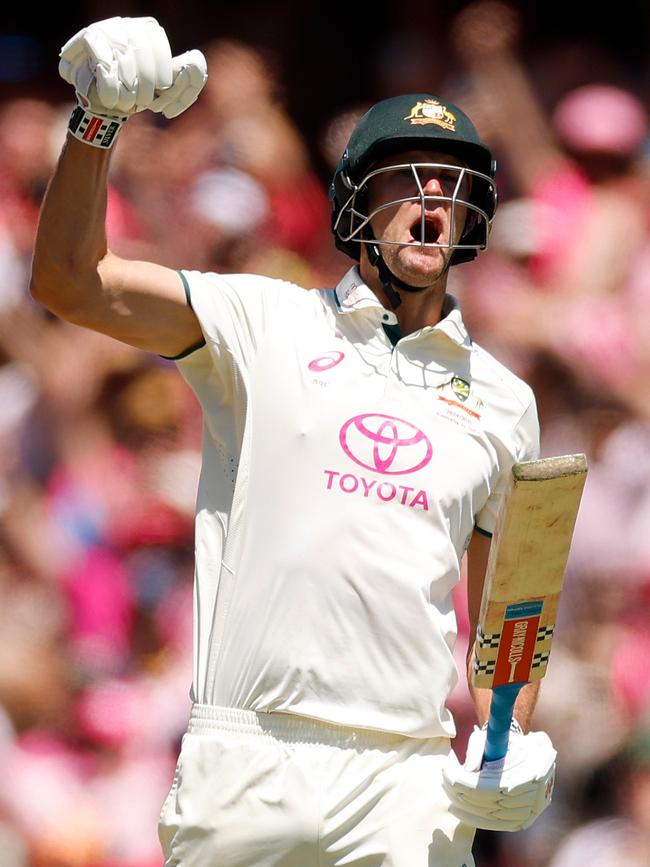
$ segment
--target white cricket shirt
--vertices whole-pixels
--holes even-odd
[[[500,497],[513,461],[537,458],[539,435],[535,403],[531,389],[469,338],[456,301],[447,295],[441,322],[404,337],[393,346],[382,325],[396,325],[395,315],[383,308],[354,267],[334,290],[306,290],[289,283],[259,276],[182,273],[189,300],[201,324],[207,344],[176,362],[204,408],[204,447],[196,519],[195,630],[193,697],[195,702],[250,710],[291,712],[340,724],[392,731],[415,737],[454,736],[454,722],[444,702],[458,679],[452,651],[457,632],[451,592],[459,579],[461,559],[475,525],[491,533]]]

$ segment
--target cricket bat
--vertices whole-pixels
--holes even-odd
[[[484,761],[493,761],[505,756],[514,704],[520,689],[527,683],[541,679],[546,673],[554,631],[559,600],[576,519],[587,473],[587,462],[584,454],[573,454],[514,464],[511,482],[501,504],[491,544],[477,630],[474,661],[471,677],[473,686],[491,688],[493,692],[488,723]]]

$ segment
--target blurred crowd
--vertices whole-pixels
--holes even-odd
[[[31,254],[41,198],[63,142],[71,105],[17,97],[0,105],[0,768],[0,863],[5,867],[161,867],[156,825],[189,711],[194,501],[200,463],[201,423],[198,405],[172,363],[60,321],[38,306],[28,293]],[[500,202],[488,251],[452,271],[448,289],[459,298],[472,336],[533,386],[539,402],[543,455],[586,452],[590,470],[569,564],[552,657],[534,723],[549,732],[560,754],[554,803],[531,829],[511,836],[478,832],[476,867],[648,867],[650,863],[650,322],[650,126],[642,82],[597,74],[611,66],[577,50],[571,65],[552,70],[551,106],[520,50],[521,22],[514,7],[489,0],[466,5],[447,34],[459,60],[453,76],[427,80],[416,63],[395,77],[395,88],[438,93],[466,109],[497,156]],[[171,123],[145,111],[128,121],[113,159],[108,206],[109,246],[122,255],[178,267],[279,276],[309,288],[336,284],[351,262],[333,249],[326,182],[364,105],[352,103],[327,120],[316,155],[286,108],[284,83],[260,51],[243,41],[217,39],[203,45],[212,74],[198,104]],[[452,696],[460,755],[474,720],[462,673],[468,630],[461,585],[458,589],[460,681]],[[375,98],[391,95],[387,76]]]

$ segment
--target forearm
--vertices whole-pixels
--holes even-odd
[[[105,224],[107,196],[107,182],[110,153],[106,150],[92,147],[68,136],[57,166],[44,197],[35,243],[30,290],[36,299],[55,312],[64,312],[74,307],[82,297],[89,282],[98,280],[97,268],[107,251]]]

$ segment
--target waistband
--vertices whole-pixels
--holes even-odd
[[[398,747],[407,743],[426,743],[436,751],[444,751],[450,743],[449,738],[416,739],[393,732],[343,726],[312,718],[281,712],[262,712],[209,705],[193,704],[187,731],[194,734],[205,734],[220,732],[228,732],[266,738],[269,742],[280,741],[291,743],[310,743],[362,749]]]

